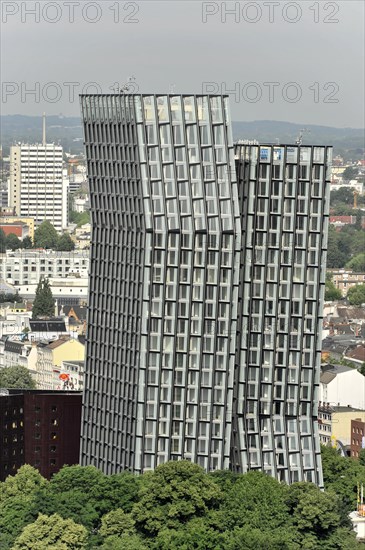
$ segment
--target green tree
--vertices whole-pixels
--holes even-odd
[[[11,302],[15,302],[19,303],[22,302],[22,298],[20,297],[18,293],[13,294],[11,293],[7,293],[1,292],[0,295],[0,303]]]
[[[333,191],[331,191],[330,196],[330,202],[331,206],[341,205],[339,204],[346,205],[352,207],[353,203],[353,188],[352,190],[349,186],[344,185],[340,189]]]
[[[10,475],[0,485],[0,548],[3,550],[10,550],[16,538],[21,532],[25,525],[33,522],[38,514],[33,514],[33,505],[35,497],[39,491],[47,491],[48,481],[42,477],[38,470],[29,465],[23,465],[14,476]]]
[[[23,248],[27,249],[31,249],[33,247],[33,243],[30,236],[26,236],[23,240],[22,242]]]
[[[353,305],[357,305],[359,306],[365,303],[365,284],[360,284],[355,286],[354,286],[349,289],[347,294],[347,298],[350,304]]]
[[[361,449],[361,451],[359,453],[359,464],[365,467],[365,449]]]
[[[241,476],[225,494],[225,501],[221,508],[222,516],[221,523],[226,529],[230,530],[236,527],[243,527],[248,524],[252,528],[274,530],[288,525],[288,506],[286,502],[286,486],[280,483],[275,479],[261,472],[255,472],[253,471]]]
[[[293,540],[291,533],[284,528],[271,531],[267,530],[268,529],[262,530],[258,528],[252,528],[248,525],[246,526],[237,528],[237,527],[230,531],[226,531],[224,534],[224,545],[221,547],[227,550],[235,550],[239,549],[250,550],[302,550],[303,547]]]
[[[348,521],[348,513],[356,509],[357,495],[357,490],[358,482],[365,479],[365,467],[350,457],[342,457],[337,450],[331,447],[322,446],[321,450],[323,471],[324,483],[326,491],[330,489],[338,495],[341,503],[342,522]]]
[[[339,300],[342,298],[342,294],[340,290],[336,288],[335,284],[333,282],[332,278],[332,274],[328,272],[326,275],[325,290],[325,301],[334,301]]]
[[[216,483],[205,473],[201,467],[188,461],[175,461],[159,465],[152,473],[148,472],[143,475],[144,482],[141,488],[139,502],[134,505],[132,511],[132,516],[136,523],[137,530],[149,536],[153,536],[163,528],[175,528],[184,523],[195,516],[205,516],[210,509],[217,509],[223,498],[222,492]]]
[[[45,489],[48,487],[49,483],[39,472],[38,470],[29,465],[22,465],[14,476],[8,476],[5,481],[0,483],[0,502],[16,497],[28,498],[29,497],[33,498],[36,492],[41,489]]]
[[[0,387],[10,389],[36,389],[36,383],[32,377],[29,371],[26,367],[18,365],[6,367],[0,369]]]
[[[27,524],[31,523],[36,519],[32,513],[32,500],[23,496],[18,495],[1,502],[0,503],[0,548],[3,550],[10,550],[15,540],[22,530]]]
[[[348,166],[344,171],[342,175],[342,177],[345,181],[349,181],[354,179],[357,177],[358,173],[358,169],[354,167]]]
[[[70,466],[65,466],[53,476],[50,482],[50,491],[55,495],[62,492],[73,491],[79,491],[83,492],[88,496],[92,495],[104,478],[104,474],[94,466],[85,466],[74,465]]]
[[[90,531],[94,528],[97,528],[99,524],[99,515],[95,508],[95,503],[89,500],[88,495],[79,490],[71,490],[55,494],[50,491],[45,492],[43,491],[38,493],[34,500],[33,507],[34,514],[41,513],[48,516],[56,514],[65,519],[69,518],[85,527]]]
[[[119,536],[111,536],[105,539],[105,540],[101,547],[101,550],[148,550],[149,546],[146,546],[140,536],[136,535],[131,535],[126,534]]]
[[[75,244],[68,233],[63,233],[65,234],[61,235],[58,241],[56,249],[59,251],[70,251],[74,250],[75,246]]]
[[[340,237],[341,232],[337,232],[333,225],[331,223],[329,226],[328,241],[327,266],[329,268],[339,268],[343,267],[348,259],[348,252],[341,249],[339,245]]]
[[[361,273],[365,273],[365,253],[360,253],[352,258],[346,265],[346,268],[354,271],[355,272]],[[365,240],[363,237],[363,247],[365,250]],[[365,238],[365,233],[363,235]]]
[[[21,249],[22,247],[22,242],[15,234],[11,233],[6,236],[6,249],[15,250]]]
[[[26,526],[14,543],[13,550],[44,550],[48,549],[63,550],[70,550],[85,549],[87,546],[87,533],[86,528],[70,519],[64,519],[57,515],[47,516],[40,514],[35,522]]]
[[[49,221],[45,220],[45,221],[41,223],[34,233],[34,246],[37,248],[56,249],[59,238],[57,231],[54,227]]]
[[[104,537],[115,535],[130,534],[135,534],[135,522],[130,514],[126,514],[122,509],[118,508],[118,509],[112,511],[102,517],[100,530],[100,534]]]
[[[0,253],[5,253],[6,249],[6,237],[4,232],[2,228],[0,228]]]
[[[162,550],[186,550],[190,549],[213,550],[226,548],[224,533],[220,532],[209,525],[205,518],[195,518],[175,529],[162,528],[156,537],[154,543],[155,547]]]
[[[54,316],[55,310],[55,301],[53,297],[51,289],[49,284],[48,279],[41,278],[38,284],[36,291],[35,298],[32,309],[32,318],[35,319],[42,317],[50,317]]]

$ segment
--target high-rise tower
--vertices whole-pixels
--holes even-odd
[[[323,277],[318,264],[309,263],[309,249],[324,260],[325,237],[309,241],[315,216],[319,221],[317,233],[327,226],[319,218],[326,213],[325,171],[329,158],[327,148],[310,149],[307,177],[303,180],[300,147],[233,147],[227,96],[137,95],[81,95],[93,223],[85,390],[81,458],[82,464],[92,463],[109,473],[125,469],[141,472],[167,460],[190,459],[208,470],[227,468],[242,471],[256,467],[287,481],[307,478],[321,484],[319,459],[315,433],[315,391],[318,375],[318,328]],[[304,339],[312,319],[309,337],[310,357],[304,359]],[[316,212],[307,206],[319,181]],[[306,291],[313,286],[312,309],[306,310]],[[306,191],[303,219],[300,213],[302,182]],[[313,158],[320,154],[318,181]],[[293,453],[306,455],[296,464]],[[295,175],[286,171],[289,164],[296,169]],[[295,218],[301,219],[299,229],[294,229]],[[297,161],[288,162],[292,149]],[[291,216],[293,228],[285,230]],[[280,298],[286,287],[287,301]],[[295,330],[300,349],[294,344]],[[291,182],[291,199],[286,199]],[[266,337],[270,325],[270,343]]]

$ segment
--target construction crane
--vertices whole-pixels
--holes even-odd
[[[356,209],[357,209],[357,198],[359,194],[360,193],[356,190],[354,190],[353,193],[354,199],[353,208]]]

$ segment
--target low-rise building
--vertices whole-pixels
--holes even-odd
[[[363,425],[365,420],[365,410],[360,410],[352,407],[332,406],[328,403],[320,402],[318,410],[318,422],[320,443],[324,445],[331,445],[339,448],[344,456],[358,456],[359,449],[365,440],[362,438],[365,433]],[[354,429],[354,421],[355,423],[355,432]]]
[[[28,369],[36,381],[37,348],[36,345],[28,342],[23,342],[19,340],[15,340],[8,336],[2,336],[0,339],[0,368],[4,368],[19,365]]]
[[[356,408],[361,410],[365,410],[365,378],[357,369],[341,365],[323,365],[320,378],[319,397],[319,401],[328,403],[332,406],[340,406]]]
[[[365,273],[355,273],[350,270],[343,270],[345,269],[335,270],[331,269],[327,270],[332,274],[333,282],[337,288],[341,291],[343,298],[347,295],[348,291],[350,288],[359,284],[365,284]]]
[[[62,361],[61,367],[59,369],[55,369],[55,388],[61,390],[77,390],[82,391],[84,383],[84,361]]]
[[[73,277],[69,276],[63,279],[61,278],[52,278],[48,279],[53,296],[61,306],[63,304],[72,305],[80,305],[86,303],[88,298],[88,294],[89,282],[87,277]],[[37,284],[18,285],[17,290],[22,297],[29,300],[34,300],[37,286]]]
[[[89,256],[88,252],[78,251],[71,251],[65,252],[50,250],[39,249],[37,250],[21,249],[0,254],[0,278],[5,281],[14,285],[17,290],[37,285],[41,277],[45,277],[49,279],[67,278],[69,276],[87,278],[89,267]]]
[[[365,410],[361,416],[351,420],[351,457],[358,458],[361,450],[365,448]]]
[[[25,224],[28,228],[28,232],[29,236],[32,240],[33,242],[34,236],[34,218],[22,216],[10,215],[5,211],[1,213],[0,214],[0,223],[1,225],[6,224],[16,224],[20,222]]]
[[[27,224],[22,221],[20,221],[9,223],[1,223],[1,217],[0,220],[0,227],[3,231],[6,236],[11,234],[16,235],[22,241],[25,237],[29,236],[29,228]]]
[[[36,367],[36,380],[39,388],[44,389],[55,389],[59,383],[54,375],[59,374],[63,361],[84,361],[85,355],[85,346],[78,340],[71,338],[61,338],[52,342],[39,342],[37,347],[38,349],[38,355]]]
[[[345,355],[345,359],[353,363],[356,367],[362,366],[365,362],[365,344],[361,344],[347,351]]]

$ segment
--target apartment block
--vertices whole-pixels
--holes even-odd
[[[62,173],[63,161],[63,149],[61,145],[45,144],[21,144],[12,146],[10,152],[10,169],[9,206],[14,208],[18,216],[34,218],[36,228],[46,219],[53,224],[56,230],[60,232],[67,227],[68,205],[67,197],[68,193],[67,183],[63,181]]]
[[[41,277],[52,278],[65,278],[73,276],[84,277],[88,277],[89,259],[89,255],[87,251],[59,251],[38,249],[38,250],[21,249],[14,251],[8,251],[4,254],[0,254],[0,275],[1,279],[18,287],[25,286],[37,285]]]
[[[0,416],[2,420],[0,424],[0,481],[4,481],[8,475],[14,475],[23,464],[29,464],[38,469],[43,476],[49,479],[65,465],[72,465],[78,463],[80,440],[81,407],[82,395],[78,392],[58,392],[35,390],[2,389],[0,395]]]

